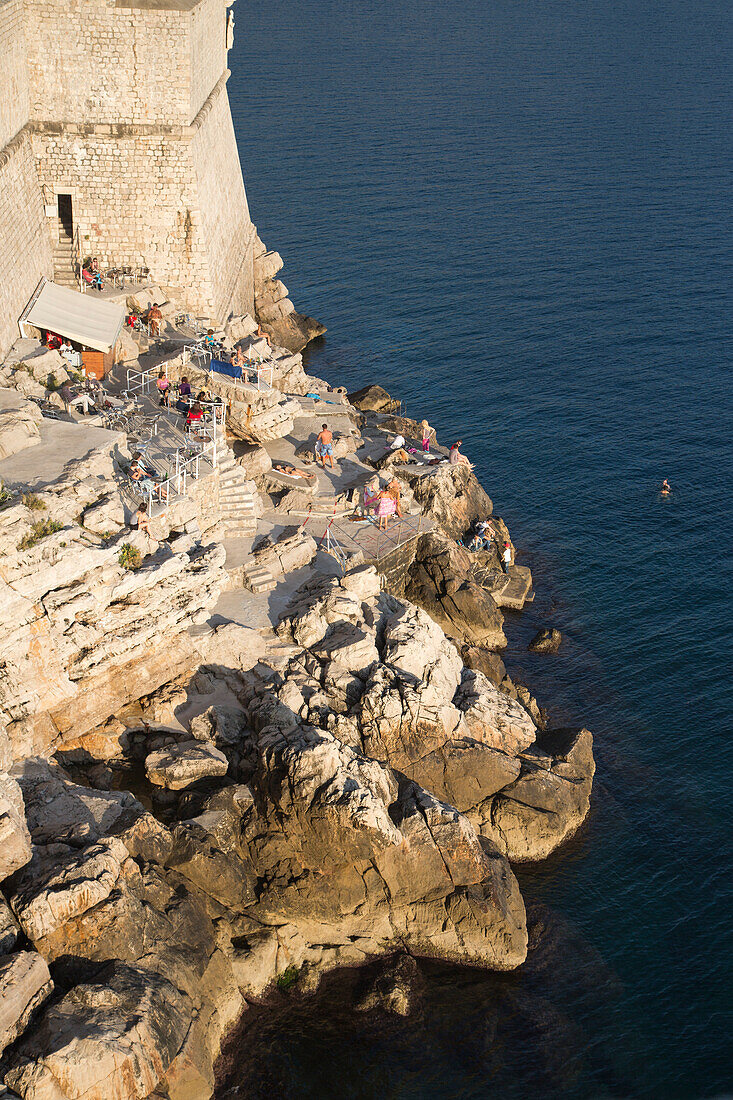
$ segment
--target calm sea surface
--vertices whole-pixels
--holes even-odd
[[[731,524],[733,457],[731,435],[731,6],[728,0],[535,0],[384,2],[250,0],[239,6],[230,94],[252,214],[264,241],[286,258],[284,278],[298,307],[328,324],[328,337],[309,353],[309,370],[352,389],[374,380],[404,399],[409,415],[430,418],[443,442],[459,437],[534,574],[539,597],[528,613],[510,618],[507,662],[561,721],[585,723],[596,735],[598,771],[592,815],[581,834],[547,864],[519,872],[526,901],[551,930],[536,955],[518,975],[499,977],[433,964],[422,966],[420,1008],[400,1022],[351,1013],[354,975],[334,975],[314,1000],[281,995],[275,1009],[254,1011],[222,1097],[392,1098],[717,1097],[733,1090],[731,1066]],[[557,657],[529,657],[525,643],[539,622],[558,625],[567,639]],[[664,475],[676,489],[666,501],[655,490]]]

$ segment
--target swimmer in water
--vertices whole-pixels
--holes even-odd
[[[669,481],[665,478],[663,481],[660,491],[661,495],[670,495],[671,491],[671,487]]]

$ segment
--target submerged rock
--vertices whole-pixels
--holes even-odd
[[[400,1016],[407,1016],[412,1012],[415,996],[414,986],[418,976],[418,967],[414,959],[408,955],[401,955],[396,959],[390,960],[371,981],[368,988],[356,1002],[355,1007],[358,1012],[368,1012],[376,1009]]]
[[[559,630],[555,628],[541,628],[535,635],[528,645],[528,649],[533,652],[540,653],[557,653],[562,641],[562,636]]]

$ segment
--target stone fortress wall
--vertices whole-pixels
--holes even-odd
[[[42,275],[52,276],[51,240],[48,232],[28,121],[30,112],[25,39],[25,0],[0,0],[0,355],[18,336],[17,319]]]
[[[0,72],[1,115],[0,148],[14,138],[12,183],[24,191],[0,207],[0,354],[17,335],[17,318],[41,274],[50,274],[59,221],[44,215],[44,203],[51,213],[59,194],[71,195],[74,226],[79,230],[82,255],[97,255],[104,266],[147,265],[158,283],[176,289],[176,297],[195,312],[224,320],[229,313],[254,313],[253,258],[255,231],[250,219],[227,96],[227,18],[230,0],[0,0],[0,43],[11,40],[10,61]]]

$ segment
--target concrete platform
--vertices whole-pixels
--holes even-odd
[[[56,481],[69,463],[81,461],[93,451],[102,448],[116,454],[121,446],[125,445],[125,433],[111,431],[82,422],[74,422],[44,418],[40,426],[40,441],[0,461],[0,479],[10,488],[29,486],[38,488]]]

